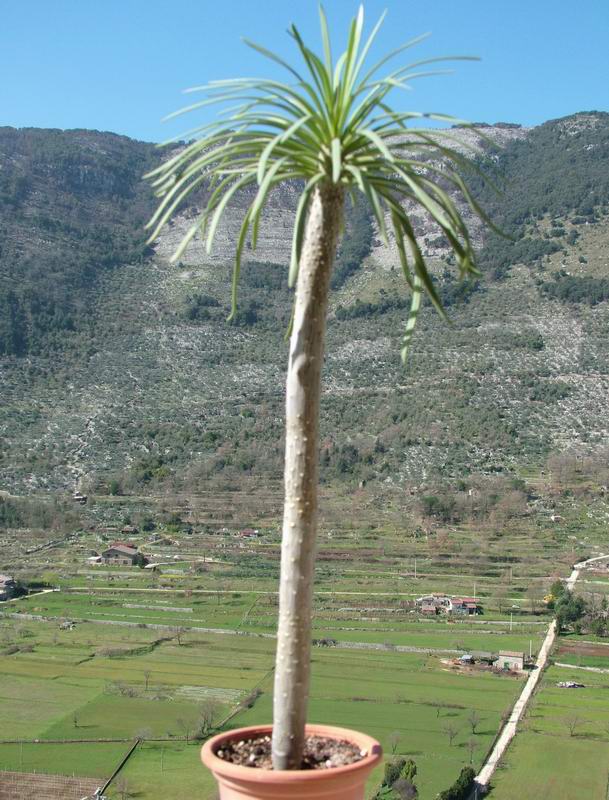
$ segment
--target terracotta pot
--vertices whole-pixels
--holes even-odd
[[[217,735],[204,744],[201,751],[201,760],[213,773],[219,784],[220,800],[306,800],[363,800],[366,781],[371,771],[381,761],[382,751],[380,744],[371,737],[353,730],[321,725],[306,725],[307,735],[318,735],[350,741],[369,753],[362,760],[349,765],[319,770],[297,770],[277,771],[240,766],[226,762],[214,754],[231,740],[253,738],[258,735],[271,735],[272,725],[241,728]]]

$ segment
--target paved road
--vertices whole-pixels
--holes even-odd
[[[557,633],[556,621],[552,620],[536,661],[535,668],[530,674],[516,703],[494,747],[476,778],[476,782],[483,793],[487,789],[493,774],[516,732],[518,724],[540,680],[547,663],[548,657],[554,644]],[[576,564],[566,582],[567,589],[572,590],[582,569],[592,562],[597,561],[607,556],[600,556]]]

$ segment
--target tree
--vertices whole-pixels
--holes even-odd
[[[472,735],[475,735],[477,726],[480,724],[481,720],[480,716],[476,710],[472,709],[469,714],[467,720],[471,728]]]
[[[570,591],[565,591],[555,602],[555,614],[559,631],[563,630],[569,625],[578,622],[584,615],[586,611],[586,604],[582,597],[574,596]]]
[[[288,30],[304,63],[304,74],[267,49],[247,41],[258,52],[286,69],[294,83],[248,78],[212,82],[201,89],[207,96],[186,111],[211,103],[228,104],[224,116],[199,128],[194,139],[148,175],[161,201],[149,224],[152,243],[178,207],[205,183],[209,188],[205,206],[171,258],[177,262],[193,237],[200,232],[209,252],[225,209],[238,192],[254,187],[255,195],[244,213],[237,241],[233,279],[231,320],[236,319],[238,282],[244,249],[256,247],[262,214],[272,190],[284,183],[301,181],[302,190],[296,208],[288,284],[296,289],[291,326],[286,392],[285,488],[273,722],[273,763],[275,770],[300,768],[309,693],[313,573],[318,510],[319,405],[330,280],[344,218],[345,195],[361,195],[367,201],[382,237],[389,244],[389,227],[411,299],[402,344],[402,357],[405,361],[424,293],[442,316],[446,316],[420,247],[413,222],[403,204],[407,201],[419,206],[445,237],[456,258],[461,278],[478,274],[467,227],[445,186],[462,198],[476,215],[485,216],[456,170],[466,162],[448,143],[447,134],[407,127],[422,117],[446,120],[444,115],[392,111],[387,97],[395,87],[405,88],[419,74],[414,64],[398,68],[382,78],[378,73],[388,60],[420,40],[412,40],[368,68],[366,58],[383,18],[364,43],[362,7],[350,25],[347,49],[334,64],[325,13],[320,7],[323,53],[320,58],[307,47],[294,24]],[[424,153],[432,154],[435,161],[420,162]]]
[[[144,673],[145,687],[145,691],[147,692],[149,687],[149,683],[151,675],[151,670],[147,669],[145,669],[143,675]]]
[[[470,759],[470,765],[473,761],[474,751],[479,748],[479,742],[472,736],[468,741],[468,745],[467,743]]]
[[[193,724],[190,720],[183,718],[178,718],[176,721],[178,726],[183,732],[187,745],[188,743],[192,732]]]
[[[198,727],[200,736],[204,737],[208,735],[212,729],[214,720],[221,708],[220,703],[212,698],[207,698],[199,707]]]
[[[178,643],[178,647],[182,645],[182,640],[184,635],[188,630],[186,627],[178,626],[173,629],[175,637]]]
[[[467,800],[471,795],[476,774],[472,767],[462,767],[460,775],[450,788],[442,792],[438,796],[438,800]]]
[[[390,734],[389,741],[391,749],[392,754],[396,754],[401,739],[401,735],[399,731],[395,731]]]
[[[564,718],[564,722],[569,732],[570,737],[574,737],[576,734],[578,728],[583,724],[585,720],[577,714],[573,714]]]
[[[413,783],[417,773],[417,767],[415,761],[412,759],[408,759],[402,768],[400,773],[400,777],[409,781]]]
[[[452,746],[454,740],[458,734],[458,729],[451,723],[446,723],[442,728],[443,733],[445,733],[449,740],[449,745]]]
[[[395,782],[399,778],[406,763],[406,759],[400,757],[385,761],[385,765],[383,781],[383,786],[392,787]]]

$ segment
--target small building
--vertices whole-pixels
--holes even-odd
[[[121,533],[130,535],[137,534],[139,529],[135,526],[128,524],[124,526],[123,526],[121,530]]]
[[[101,556],[103,563],[113,565],[127,565],[131,566],[135,564],[141,559],[141,555],[138,551],[136,547],[120,543],[113,543],[108,549],[102,552]]]
[[[417,598],[416,605],[422,614],[429,615],[447,614],[450,613],[451,607],[451,600],[447,595],[441,594],[433,594]]]
[[[453,598],[451,611],[455,614],[464,615],[475,615],[480,614],[482,610],[481,605],[475,598],[466,597],[464,598]]]
[[[10,599],[17,593],[17,583],[11,576],[0,574],[0,601],[5,601]]]
[[[259,535],[259,531],[251,528],[245,528],[239,532],[240,537],[245,538],[257,538]]]
[[[476,662],[483,663],[489,665],[494,664],[497,660],[497,655],[489,651],[482,651],[472,650],[472,655]]]
[[[514,651],[499,651],[498,659],[495,664],[496,668],[504,670],[521,671],[524,669],[525,656],[524,652]]]

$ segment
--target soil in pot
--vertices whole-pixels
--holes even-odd
[[[305,770],[325,770],[358,762],[368,754],[350,741],[315,735],[308,735],[305,740],[303,758],[300,769]],[[216,755],[226,762],[247,767],[272,770],[271,736],[267,735],[260,735],[255,738],[229,741],[220,749],[216,751]]]

